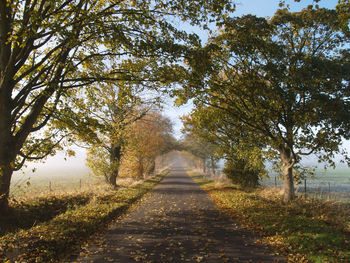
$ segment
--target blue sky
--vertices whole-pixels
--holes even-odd
[[[279,7],[280,0],[230,0],[236,3],[236,11],[231,16],[240,16],[244,15],[251,14],[262,17],[272,17]],[[329,8],[330,9],[335,8],[336,4],[337,4],[338,0],[321,0],[317,3],[311,0],[300,0],[300,2],[296,2],[293,0],[284,0],[286,8],[287,6],[292,11],[299,11],[305,8],[309,5],[317,4],[321,7]],[[205,43],[208,37],[207,32],[201,32],[198,28],[194,28],[190,29],[190,26],[185,26],[184,29],[197,34],[201,37],[202,41]],[[178,26],[184,26],[183,25]]]
[[[271,17],[278,8],[280,0],[236,0],[237,8],[235,14],[238,16],[246,14],[253,14],[259,16],[267,17],[267,16]],[[298,11],[306,7],[311,4],[315,4],[315,1],[306,0],[302,0],[298,3],[291,0],[287,0],[284,2],[290,6],[291,11]],[[335,7],[338,1],[336,0],[322,0],[318,3],[320,7],[333,8]]]

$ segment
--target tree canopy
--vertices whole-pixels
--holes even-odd
[[[137,81],[147,83],[158,81],[162,78],[154,78],[151,74],[160,72],[155,69],[176,61],[183,53],[183,45],[198,43],[198,38],[179,30],[168,21],[182,19],[193,25],[200,25],[204,21],[219,21],[226,12],[233,9],[228,1],[192,1],[174,0],[136,1],[48,0],[40,0],[36,1],[22,0],[9,1],[1,0],[0,5],[0,195],[0,210],[6,208],[10,182],[13,170],[20,169],[27,160],[40,159],[50,154],[66,134],[64,130],[58,130],[49,124],[58,109],[63,108],[66,98],[74,95],[74,91],[93,84],[109,81]],[[41,132],[43,127],[48,127],[52,131]],[[166,81],[166,75],[163,69],[162,81]],[[142,60],[142,70],[139,66]]]
[[[57,129],[68,129],[70,134],[67,139],[73,141],[78,145],[88,149],[88,165],[93,167],[94,173],[105,176],[107,182],[116,187],[116,181],[123,152],[127,139],[128,127],[138,120],[144,117],[148,112],[154,108],[160,97],[148,95],[149,99],[142,99],[141,96],[144,92],[144,87],[139,85],[134,85],[130,83],[116,82],[101,86],[102,85],[86,87],[81,93],[81,97],[72,96],[68,98],[66,107],[55,114],[55,119],[54,124]],[[90,159],[93,163],[90,165]]]
[[[220,32],[202,49],[197,52],[205,54],[205,62],[189,61],[191,72],[182,91],[177,91],[180,103],[192,97],[196,107],[195,112],[202,111],[203,107],[209,106],[216,109],[224,115],[220,127],[224,127],[228,123],[236,135],[241,134],[239,140],[255,141],[272,156],[278,154],[282,165],[285,191],[284,201],[294,199],[293,170],[294,165],[299,162],[302,155],[317,154],[321,160],[331,161],[334,153],[340,151],[341,137],[348,136],[346,128],[333,121],[336,113],[341,113],[343,117],[348,115],[348,93],[349,81],[348,50],[349,36],[342,28],[338,14],[335,10],[309,7],[299,12],[292,13],[285,9],[279,10],[270,20],[249,15],[237,18],[229,18],[222,25]]]

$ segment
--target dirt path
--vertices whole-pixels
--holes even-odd
[[[158,185],[154,191],[124,218],[112,227],[102,238],[101,242],[88,248],[75,262],[208,262],[283,262],[281,258],[273,255],[268,249],[254,243],[254,236],[242,229],[231,220],[220,214],[212,200],[186,173],[181,164],[181,160],[176,161],[170,174]]]

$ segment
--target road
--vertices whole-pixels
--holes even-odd
[[[94,244],[89,246],[82,251],[79,257],[71,262],[121,262],[125,263],[132,262],[284,262],[282,258],[272,254],[269,249],[253,242],[256,237],[242,228],[234,221],[219,212],[208,194],[201,189],[185,172],[179,156],[174,164],[170,173],[156,188],[124,217],[118,221]]]

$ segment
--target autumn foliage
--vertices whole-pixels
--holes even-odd
[[[143,178],[153,173],[155,169],[155,161],[156,157],[171,150],[175,140],[174,139],[171,134],[172,130],[172,126],[170,120],[158,113],[154,112],[147,115],[130,126],[127,133],[126,144],[122,161],[121,162],[121,176],[128,176],[138,178]]]

